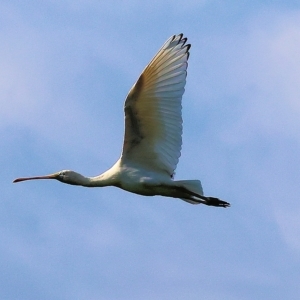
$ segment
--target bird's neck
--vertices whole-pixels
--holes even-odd
[[[98,176],[94,177],[85,177],[84,184],[83,183],[84,186],[93,187],[97,187],[114,186],[118,186],[120,170],[120,160],[118,160],[110,169]]]
[[[111,174],[110,170],[107,171],[100,175],[95,177],[87,177],[87,185],[85,186],[92,187],[99,187],[112,186],[116,185],[116,181],[117,182],[115,174]]]
[[[93,187],[103,187],[113,185],[112,180],[104,175],[105,173],[95,177],[87,177],[87,185],[84,186]]]

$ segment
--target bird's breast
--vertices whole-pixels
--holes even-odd
[[[162,195],[165,193],[164,189],[165,183],[165,178],[160,178],[160,174],[157,174],[150,171],[132,168],[124,169],[120,175],[119,180],[118,187],[124,190],[134,193],[147,196]]]

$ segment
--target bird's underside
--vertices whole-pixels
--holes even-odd
[[[174,180],[168,176],[162,175],[158,176],[154,170],[148,169],[144,169],[140,166],[127,164],[123,167],[122,158],[111,168],[121,170],[116,179],[116,186],[126,191],[146,196],[153,196],[158,195],[167,197],[178,198],[192,204],[203,204],[211,206],[224,207],[230,206],[230,204],[217,198],[213,197],[204,196],[202,186],[200,180]]]
[[[187,202],[191,204],[204,204],[210,206],[223,207],[225,208],[230,206],[231,205],[227,202],[215,197],[209,197],[195,193],[183,187],[172,187],[161,186],[157,187],[152,187],[152,189],[150,193],[148,193],[144,191],[142,193],[133,191],[130,191],[144,196],[153,196],[158,195],[167,197],[178,198]]]

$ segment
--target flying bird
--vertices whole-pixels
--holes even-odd
[[[110,169],[98,176],[92,177],[86,177],[76,172],[69,170],[60,171],[49,175],[41,176],[17,178],[12,182],[40,179],[55,179],[64,183],[89,187],[97,187],[114,186],[133,193],[148,196],[160,195],[168,197],[179,198],[191,204],[202,204],[220,207],[228,207],[230,204],[217,198],[204,196],[200,180],[174,180],[174,173],[181,153],[182,139],[182,97],[185,89],[189,52],[191,45],[186,43],[188,39],[183,37],[183,33],[170,37],[146,67],[127,95],[124,108],[125,114],[125,132],[122,153],[119,159]]]

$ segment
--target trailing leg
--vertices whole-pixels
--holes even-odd
[[[183,200],[192,204],[204,204],[209,206],[224,207],[228,207],[231,205],[227,202],[214,197],[208,197],[203,195],[203,191],[200,180],[184,180],[182,181],[176,181],[177,188],[180,195],[179,197]]]

